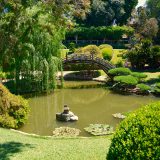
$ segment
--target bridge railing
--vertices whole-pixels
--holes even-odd
[[[103,70],[107,71],[106,72],[110,69],[111,69],[116,67],[110,63],[110,62],[96,56],[92,54],[72,54],[67,56],[65,57],[67,58],[63,59],[64,64],[66,62],[81,61],[79,62],[83,61],[87,61],[88,63],[88,61],[92,63],[93,62],[94,64],[94,62],[100,65],[101,67],[102,65]]]

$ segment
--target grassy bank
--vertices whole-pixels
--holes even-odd
[[[96,160],[104,160],[106,156],[107,150],[109,147],[110,143],[110,139],[106,137],[86,138],[69,138],[71,139],[54,138],[36,137],[25,135],[8,130],[0,128],[0,159],[3,160],[91,160],[89,159]]]

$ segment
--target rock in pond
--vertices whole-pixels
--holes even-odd
[[[78,116],[74,115],[73,113],[69,111],[69,113],[65,114],[67,113],[57,113],[56,116],[56,120],[65,122],[72,121],[78,121]]]

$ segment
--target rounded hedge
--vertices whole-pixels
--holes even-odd
[[[80,48],[75,51],[75,53],[82,54],[92,54],[98,57],[102,57],[102,54],[100,49],[95,45],[87,45],[87,46]]]
[[[147,91],[151,90],[151,87],[145,84],[141,83],[142,84],[137,84],[136,87],[140,89],[140,90],[145,92],[146,91]]]
[[[101,49],[101,50],[105,48],[109,48],[113,50],[113,47],[111,45],[107,44],[103,44],[98,47]]]
[[[121,67],[120,68],[116,68],[109,70],[109,72],[108,73],[113,76],[117,76],[126,75],[130,75],[131,73],[130,69]]]
[[[0,83],[0,127],[9,128],[18,128],[22,126],[26,121],[28,116],[29,110],[29,108],[28,101],[24,99],[20,96],[16,96],[10,93],[9,90]]]
[[[113,53],[113,49],[111,48],[104,48],[100,51],[102,52],[103,59],[110,61],[112,59]]]
[[[137,85],[138,81],[137,78],[134,77],[130,75],[126,75],[128,76],[118,76],[114,77],[114,81],[117,82],[121,83],[123,85],[129,85],[133,86]]]
[[[119,59],[115,64],[116,67],[123,67],[124,65],[124,63],[122,59]]]
[[[129,114],[127,118],[121,122],[114,135],[109,151],[107,155],[107,160],[137,160],[159,160],[160,156],[160,102],[157,102],[140,108],[140,109]]]
[[[160,83],[156,83],[156,84],[153,91],[155,93],[153,94],[160,95]]]
[[[132,72],[131,75],[138,78],[138,79],[147,78],[147,75],[143,73],[136,72]]]
[[[156,83],[156,87],[160,89],[160,83]]]

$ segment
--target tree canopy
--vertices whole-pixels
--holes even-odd
[[[104,26],[113,24],[113,22],[117,22],[116,23],[121,25],[126,23],[127,20],[130,16],[133,8],[137,5],[138,1],[139,0],[120,0],[122,1],[116,0],[91,0],[91,10],[84,21],[81,23],[83,24],[91,26]]]
[[[155,17],[158,21],[160,24],[160,1],[158,0],[147,0],[147,9],[149,10],[150,14],[151,17]]]
[[[0,2],[0,54],[0,65],[4,70],[8,70],[14,72],[15,76],[16,87],[18,87],[20,81],[24,80],[28,82],[33,81],[39,81],[42,85],[42,90],[47,90],[55,87],[55,74],[58,69],[60,65],[60,48],[62,48],[62,40],[64,39],[65,31],[68,26],[68,20],[71,20],[74,15],[83,12],[85,15],[86,9],[81,2],[89,2],[86,0],[80,0],[76,1],[70,0],[56,0],[38,1],[32,0],[28,1],[22,0],[15,1],[11,0],[5,1],[5,0]]]

